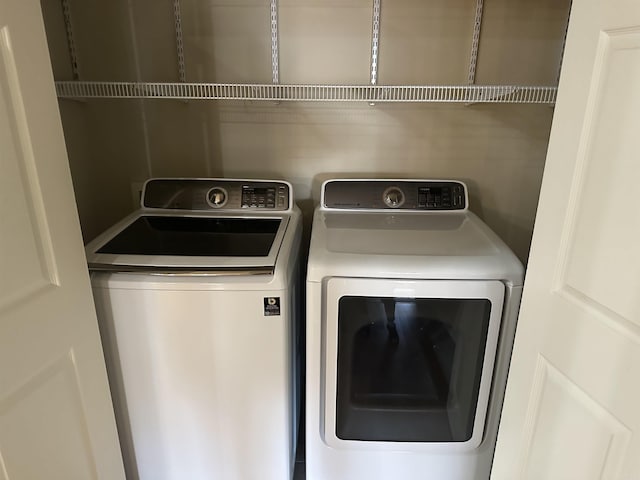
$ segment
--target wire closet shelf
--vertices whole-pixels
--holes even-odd
[[[270,0],[271,48],[272,84],[216,83],[186,83],[185,53],[183,41],[180,0],[173,0],[173,10],[175,29],[179,82],[133,82],[81,81],[79,62],[73,33],[71,9],[68,0],[62,0],[64,17],[74,81],[55,81],[57,97],[63,99],[85,99],[92,98],[129,99],[227,100],[335,102],[400,103],[458,103],[468,105],[478,103],[556,104],[557,86],[495,85],[475,85],[475,77],[483,10],[483,0],[476,0],[476,5],[467,85],[378,85],[378,53],[380,40],[381,0],[372,0],[372,43],[370,65],[370,85],[311,85],[279,84],[278,0]]]
[[[185,83],[121,82],[92,82],[60,81],[55,83],[58,98],[157,98],[195,100],[199,99],[208,100],[319,101],[346,101],[375,103],[392,102],[455,103],[509,103],[554,104],[558,88],[542,86],[492,86],[478,85],[456,86],[374,86],[247,84]]]

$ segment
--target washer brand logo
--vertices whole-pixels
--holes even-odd
[[[264,316],[273,316],[280,315],[280,297],[264,297]]]

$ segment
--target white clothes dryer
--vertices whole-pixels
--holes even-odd
[[[307,274],[306,361],[306,471],[308,480],[370,480],[395,478],[405,480],[487,480],[490,472],[523,281],[523,266],[506,245],[469,209],[466,184],[447,180],[329,180],[322,185],[321,202],[314,215]]]
[[[128,479],[144,480],[205,480],[213,479],[280,480],[292,478],[295,457],[299,394],[299,351],[296,346],[299,330],[299,252],[301,228],[300,210],[294,206],[291,184],[280,181],[212,179],[153,179],[145,183],[141,208],[88,244],[86,251]]]

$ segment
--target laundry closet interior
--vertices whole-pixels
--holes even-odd
[[[271,85],[276,75],[279,85],[370,86],[375,76],[377,99],[399,94],[398,89],[382,90],[384,86],[454,86],[479,85],[556,87],[570,1],[446,0],[236,1],[187,0],[86,2],[75,0],[41,0],[56,82],[141,82],[223,84],[231,87],[202,99],[175,98],[143,88],[128,90],[128,98],[107,98],[126,91],[116,88],[93,91],[94,98],[59,94],[59,103],[84,240],[89,241],[135,208],[141,184],[149,177],[192,177],[283,178],[292,182],[307,223],[322,180],[334,176],[455,178],[468,182],[472,208],[526,262],[552,118],[554,89],[538,96],[545,103],[517,103],[537,96],[517,89],[486,92],[486,97],[502,103],[479,103],[452,98],[441,102],[341,100],[359,92],[275,91],[248,89],[253,100],[231,100],[232,86],[252,84]],[[324,101],[290,100],[286,98],[328,98]],[[481,29],[476,29],[478,6],[481,10]],[[373,43],[377,44],[377,60],[372,62]],[[474,42],[477,46],[477,61],[471,59]],[[145,93],[159,97],[151,99],[136,98]],[[90,91],[79,83],[77,92]]]
[[[114,0],[107,2],[72,0],[41,0],[80,221],[85,243],[137,208],[143,182],[152,177],[207,177],[284,179],[292,184],[296,202],[303,212],[307,235],[322,182],[333,177],[457,179],[467,183],[470,207],[526,264],[539,194],[571,0],[305,0]]]

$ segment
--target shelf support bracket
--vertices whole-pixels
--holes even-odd
[[[271,0],[270,5],[271,40],[271,53],[272,75],[272,84],[279,84],[279,56],[278,33],[278,5],[277,0]]]
[[[370,83],[375,86],[377,84],[378,76],[379,51],[380,27],[381,0],[373,0],[372,32],[371,53]]]
[[[475,84],[476,70],[480,35],[483,12],[483,0],[477,0],[473,32],[468,78],[468,84],[471,85]]]
[[[561,71],[562,67],[568,31],[570,19],[570,15],[572,8],[573,1],[572,0],[569,2],[569,6],[567,16],[567,20],[565,29],[564,34],[558,65],[556,80],[556,85],[558,85],[560,80]]]
[[[179,81],[184,83],[186,80],[184,49],[181,15],[181,9],[180,0],[173,0],[174,20],[175,25],[176,47],[178,66]]]
[[[71,9],[69,0],[62,0],[62,8],[64,19],[65,28],[70,59],[73,80],[80,80],[80,71],[78,58],[73,31],[71,17]]]

